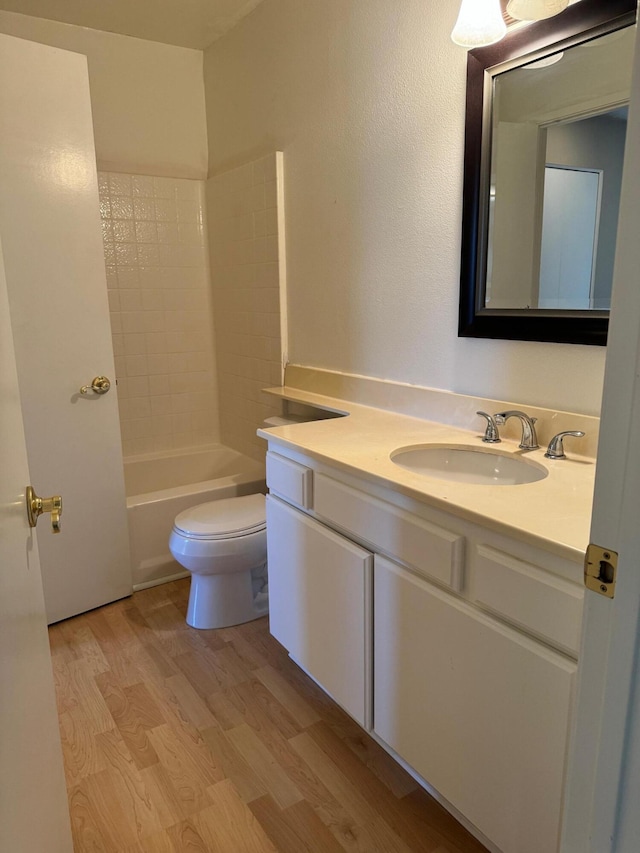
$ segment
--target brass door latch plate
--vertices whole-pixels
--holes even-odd
[[[614,598],[616,582],[618,561],[618,553],[608,549],[590,543],[585,556],[585,566],[584,570],[585,586],[589,589],[611,599]]]

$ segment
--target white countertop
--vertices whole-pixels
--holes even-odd
[[[521,451],[516,441],[504,440],[497,446],[499,451],[523,457],[545,467],[549,473],[546,478],[534,483],[519,485],[477,485],[447,481],[405,470],[391,461],[391,453],[401,447],[422,444],[457,444],[491,450],[493,446],[481,443],[482,431],[471,431],[297,389],[284,387],[268,389],[267,393],[283,399],[342,413],[348,416],[259,430],[258,435],[267,440],[290,448],[351,474],[386,487],[437,508],[550,551],[566,559],[582,563],[589,539],[595,470],[595,460],[577,456],[568,448],[566,460],[551,460],[544,457],[545,447],[532,451]]]

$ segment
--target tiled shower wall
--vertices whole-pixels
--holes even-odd
[[[218,371],[221,437],[223,443],[259,460],[264,460],[265,442],[255,436],[256,429],[265,417],[279,413],[280,407],[260,392],[264,387],[282,385],[282,339],[287,337],[280,320],[286,306],[284,286],[282,154],[273,154],[211,178],[207,182],[207,202],[214,309],[216,356]]]
[[[123,444],[124,456],[206,444],[219,440],[212,320],[210,278],[205,234],[204,181],[111,173],[99,173],[100,201]]]

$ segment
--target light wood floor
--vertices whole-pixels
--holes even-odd
[[[219,853],[340,853],[344,851],[363,853],[481,853],[485,850],[402,770],[296,666],[269,633],[266,618],[231,630],[195,631],[184,623],[189,582],[185,580],[140,592],[127,599],[55,625],[50,634],[75,853],[197,853],[204,850]]]

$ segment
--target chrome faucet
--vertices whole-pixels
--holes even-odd
[[[577,437],[584,437],[585,433],[580,430],[575,431],[564,431],[554,436],[550,442],[545,457],[552,459],[562,459],[566,458],[563,443],[564,438],[568,436]]]
[[[519,445],[520,449],[527,450],[537,449],[539,446],[535,428],[536,418],[532,418],[525,413],[517,410],[512,410],[499,413],[494,415],[495,424],[501,425],[505,424],[510,417],[519,417],[522,427],[522,433],[521,440]]]
[[[482,411],[478,411],[476,414],[485,418],[487,423],[484,436],[481,440],[486,443],[497,443],[501,442],[495,418],[486,412]]]

